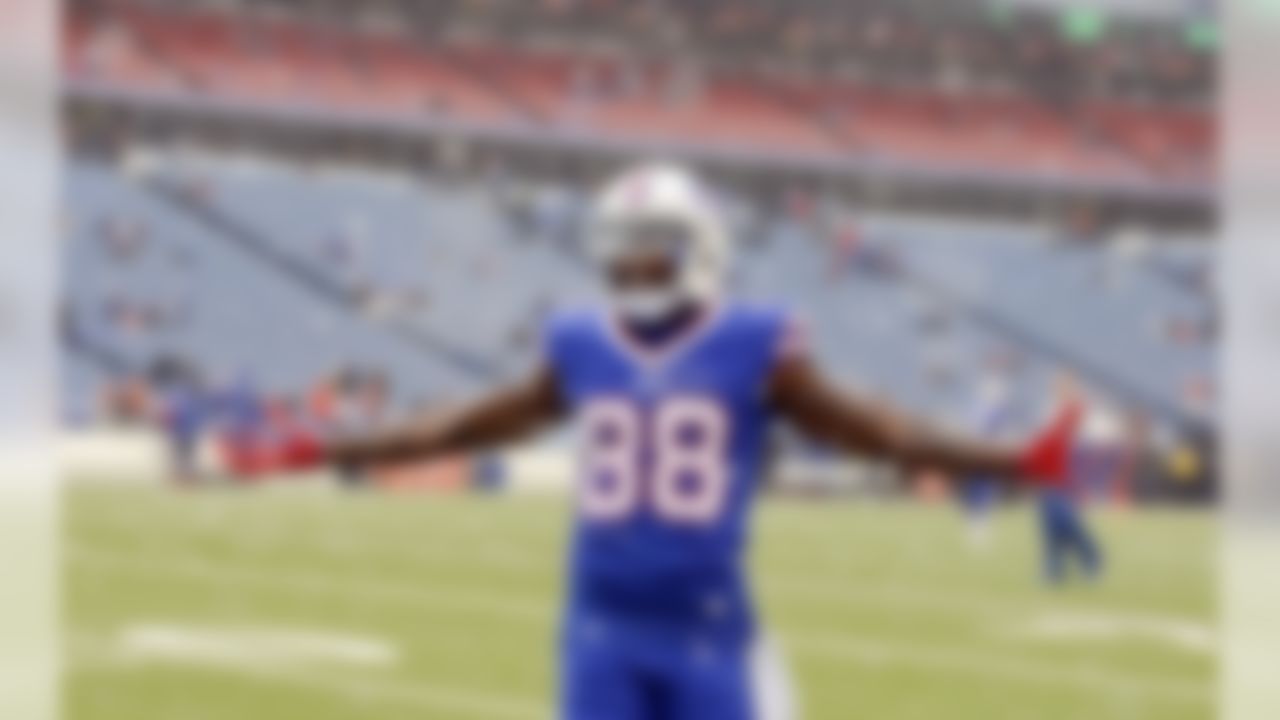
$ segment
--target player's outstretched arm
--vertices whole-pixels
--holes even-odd
[[[249,437],[231,440],[224,444],[225,461],[232,474],[248,477],[269,473],[300,471],[326,464],[354,467],[388,461],[429,458],[483,447],[516,439],[559,417],[563,413],[554,375],[547,367],[521,382],[458,408],[431,414],[391,429],[347,437],[322,437],[303,428],[279,428],[266,439]]]
[[[397,427],[365,436],[338,439],[323,449],[323,460],[342,465],[358,465],[376,462],[427,458],[482,448],[520,439],[562,416],[562,407],[554,375],[549,368],[543,368],[522,381],[455,409],[432,414]]]
[[[889,406],[836,386],[804,355],[781,359],[772,376],[769,388],[770,400],[780,413],[812,438],[852,452],[897,463],[905,467],[929,467],[957,474],[986,474],[1013,479],[1023,477],[1052,480],[1065,473],[1067,451],[1079,416],[1078,407],[1073,403],[1039,436],[1028,445],[1018,446],[957,435],[905,415]]]

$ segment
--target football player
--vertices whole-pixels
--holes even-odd
[[[1078,412],[1069,406],[1037,437],[1020,446],[956,436],[832,384],[810,358],[803,335],[789,314],[773,307],[733,301],[722,294],[731,251],[729,234],[709,195],[692,174],[675,165],[649,164],[626,171],[601,190],[589,224],[588,241],[608,289],[609,305],[563,313],[548,323],[543,363],[525,379],[468,405],[373,435],[293,448],[284,455],[297,464],[321,460],[346,466],[462,453],[516,440],[570,416],[579,422],[583,441],[570,579],[562,628],[562,719],[567,720],[759,720],[792,716],[775,664],[764,652],[743,562],[751,503],[766,467],[766,436],[774,420],[787,420],[809,436],[851,453],[912,468],[936,468],[956,477],[978,476],[1046,481],[1061,476]]]

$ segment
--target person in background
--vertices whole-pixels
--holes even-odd
[[[253,450],[268,424],[267,402],[249,372],[241,372],[227,388],[223,399],[219,441],[227,466],[238,468],[266,463],[264,458],[256,457]],[[235,473],[238,479],[243,478],[239,473]]]
[[[1114,497],[1116,486],[1120,484],[1119,476],[1124,472],[1128,454],[1126,421],[1120,410],[1109,403],[1096,398],[1083,419],[1078,444],[1073,453],[1075,465],[1072,473],[1077,482],[1075,493],[1079,499],[1090,501],[1106,501]]]
[[[353,368],[347,368],[340,372],[334,381],[334,413],[332,426],[342,432],[367,431],[380,420],[381,413],[385,412],[387,395],[385,378],[382,393],[369,389],[375,374]],[[346,487],[353,488],[364,485],[369,478],[364,468],[348,467],[338,467],[337,479]]]
[[[164,432],[168,454],[170,478],[180,486],[194,485],[201,480],[198,458],[199,445],[205,429],[214,412],[214,401],[209,393],[201,373],[187,360],[173,356],[165,356],[157,360],[148,371],[151,384],[157,391],[156,418]]]
[[[1007,379],[1002,375],[991,373],[979,383],[971,412],[971,426],[976,435],[990,439],[1002,439],[1008,436],[1014,425],[1014,407]],[[981,474],[968,477],[959,488],[959,498],[966,520],[968,541],[972,549],[979,550],[987,548],[991,543],[993,514],[1001,492],[999,478]]]
[[[1074,557],[1077,561],[1084,578],[1091,582],[1099,579],[1103,571],[1103,555],[1101,547],[1083,515],[1082,504],[1073,481],[1077,475],[1071,468],[1065,473],[1040,486],[1038,498],[1038,514],[1043,552],[1043,577],[1050,586],[1060,586],[1067,581],[1068,562]],[[1074,381],[1064,378],[1059,384],[1074,386]]]
[[[304,414],[308,421],[317,428],[322,430],[333,427],[337,424],[339,396],[341,379],[341,372],[319,377],[306,391],[304,403]]]

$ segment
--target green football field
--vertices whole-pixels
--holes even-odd
[[[552,718],[555,682],[554,639],[568,511],[563,499],[348,494],[319,485],[178,493],[144,485],[71,484],[64,504],[66,716],[72,720],[380,720]],[[1004,512],[987,552],[971,550],[953,509],[865,502],[765,501],[757,514],[754,568],[767,621],[787,656],[807,720],[1206,719],[1213,715],[1214,528],[1210,514],[1184,511],[1100,512],[1094,520],[1110,551],[1110,571],[1103,584],[1048,591],[1037,582],[1033,518],[1024,509]]]

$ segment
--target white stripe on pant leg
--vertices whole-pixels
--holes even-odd
[[[798,720],[799,714],[795,695],[789,674],[786,669],[782,656],[775,643],[762,636],[754,642],[750,651],[749,662],[750,681],[755,720]]]

